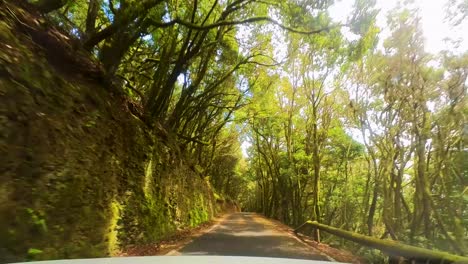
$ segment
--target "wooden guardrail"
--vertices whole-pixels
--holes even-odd
[[[315,221],[307,221],[294,230],[296,234],[303,228],[306,226],[310,226],[326,232],[357,243],[369,247],[377,249],[393,257],[401,257],[419,263],[468,263],[468,258],[440,251],[426,249],[404,244],[390,240],[385,240],[363,235],[353,232],[340,229],[319,223]]]

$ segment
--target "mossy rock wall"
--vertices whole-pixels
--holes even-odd
[[[172,234],[179,229],[196,225],[211,218],[214,212],[213,193],[203,178],[179,161],[168,165],[171,151],[150,132],[142,122],[128,111],[124,97],[115,95],[104,84],[81,72],[78,66],[66,62],[61,68],[51,66],[51,51],[30,39],[31,35],[23,34],[3,5],[0,9],[0,245],[0,262],[47,259],[101,257],[110,255],[121,246],[131,243],[152,242]],[[17,15],[26,11],[16,8]]]

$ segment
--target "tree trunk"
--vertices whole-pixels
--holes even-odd
[[[313,197],[313,220],[319,222],[321,221],[320,216],[319,196],[320,188],[320,160],[318,146],[318,137],[317,132],[318,134],[316,122],[313,126],[313,166],[314,174]],[[314,229],[314,237],[315,241],[320,242],[320,234],[318,229]]]
[[[90,0],[88,7],[86,21],[86,29],[85,27],[86,38],[94,34],[96,30],[95,23],[96,25],[96,20],[98,15],[100,6],[101,4],[101,0]]]
[[[373,235],[373,222],[377,204],[378,194],[378,190],[377,181],[374,186],[373,193],[372,201],[370,206],[368,215],[367,219],[368,235],[371,236]]]

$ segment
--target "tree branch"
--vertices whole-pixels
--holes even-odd
[[[116,12],[114,5],[113,0],[109,0],[109,8],[113,15],[114,14],[115,16]]]
[[[145,99],[145,98],[142,93],[135,88],[127,78],[122,75],[118,75],[116,76],[122,79],[126,82],[126,86],[131,90],[137,94],[140,98],[141,101],[144,101]]]
[[[204,145],[209,145],[209,143],[204,141],[199,140],[195,138],[190,138],[192,137],[185,136],[179,133],[176,135],[180,138],[190,141]]]
[[[174,25],[179,24],[193,30],[208,30],[222,26],[229,26],[260,22],[268,22],[273,24],[287,31],[294,33],[307,35],[316,34],[327,31],[331,30],[331,29],[343,26],[342,24],[333,25],[319,29],[309,31],[292,28],[288,26],[284,25],[277,21],[269,17],[262,16],[260,17],[256,17],[248,18],[243,20],[235,21],[222,21],[214,23],[207,25],[200,25],[186,21],[176,18],[173,20],[166,23],[156,22],[158,21],[151,21],[154,26],[165,28],[163,27],[169,27]]]

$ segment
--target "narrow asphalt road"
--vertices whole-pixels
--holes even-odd
[[[251,213],[235,213],[227,216],[221,222],[206,233],[191,242],[180,249],[171,253],[171,255],[208,255],[241,256],[276,257],[287,258],[318,260],[327,260],[327,258],[314,249],[302,243],[290,234],[281,230],[271,221],[257,214]]]

